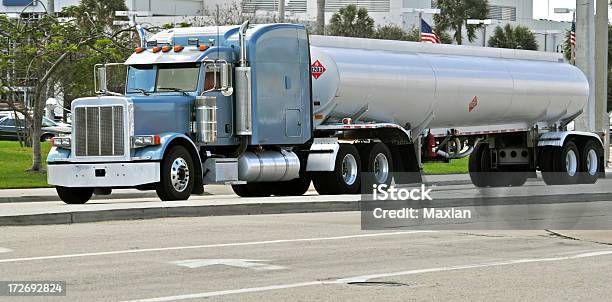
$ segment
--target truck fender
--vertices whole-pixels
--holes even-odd
[[[334,171],[336,158],[340,146],[338,142],[338,138],[315,138],[312,145],[311,144],[310,152],[308,156],[306,171],[311,172],[323,172]]]
[[[574,137],[591,138],[597,141],[603,148],[603,144],[601,138],[597,134],[589,132],[577,131],[560,131],[556,132],[548,132],[541,135],[538,139],[538,147],[550,146],[561,147],[563,146],[568,137]]]
[[[193,158],[194,166],[196,171],[195,175],[197,176],[193,194],[200,194],[204,191],[199,189],[203,186],[203,180],[202,161],[198,149],[192,139],[185,135],[180,133],[162,133],[160,136],[160,145],[153,146],[137,149],[134,154],[134,157],[145,160],[157,161],[161,161],[164,155],[170,146],[178,144],[182,145],[189,151]]]

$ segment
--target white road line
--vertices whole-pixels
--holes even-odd
[[[310,286],[336,284],[345,284],[353,282],[364,282],[373,279],[385,278],[399,276],[414,275],[428,273],[488,267],[512,265],[527,263],[546,262],[569,260],[609,255],[612,255],[612,250],[604,250],[595,252],[585,252],[569,256],[565,256],[544,258],[532,258],[509,260],[505,261],[442,267],[421,269],[403,271],[352,277],[326,281],[313,281],[296,283],[237,289],[207,292],[145,299],[126,301],[127,302],[162,302],[192,299],[248,293]]]
[[[5,253],[12,252],[12,250],[7,248],[0,247],[0,253]]]
[[[75,254],[57,255],[7,259],[0,259],[0,263],[21,262],[41,260],[88,257],[123,254],[143,253],[165,251],[211,248],[224,247],[247,246],[272,244],[302,242],[325,241],[359,238],[397,236],[401,235],[425,233],[432,233],[437,231],[408,231],[404,232],[397,232],[379,233],[352,235],[330,237],[308,238],[287,239],[249,242],[227,243],[205,245],[185,246],[159,248],[155,248],[132,250],[124,250]]]

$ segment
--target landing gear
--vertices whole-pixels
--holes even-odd
[[[156,189],[157,196],[163,201],[186,200],[191,196],[195,181],[195,171],[193,161],[189,152],[183,146],[173,146],[164,158],[161,164],[161,179],[159,184]]]
[[[359,193],[361,182],[361,159],[358,150],[354,145],[348,144],[341,144],[336,158],[334,171],[318,173],[313,176],[313,180],[315,188],[319,194],[324,195],[355,194]]]
[[[525,167],[520,165],[514,166],[501,166],[495,169],[491,168],[491,158],[490,149],[487,143],[482,142],[477,144],[474,150],[470,156],[468,166],[470,178],[475,186],[480,187],[494,187],[517,186],[521,186],[525,184],[528,174]]]

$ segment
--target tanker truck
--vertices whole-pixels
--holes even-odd
[[[97,96],[76,99],[72,103],[72,132],[70,136],[55,138],[48,159],[48,180],[63,201],[70,204],[86,203],[94,194],[108,194],[115,188],[133,188],[156,191],[161,200],[185,200],[192,194],[202,194],[206,184],[230,184],[237,195],[244,197],[295,196],[304,194],[312,183],[319,194],[355,194],[379,184],[419,182],[422,162],[442,161],[469,156],[469,168],[472,181],[478,187],[521,186],[539,170],[548,185],[592,183],[602,176],[604,162],[601,137],[594,133],[565,130],[566,126],[580,114],[588,99],[589,84],[581,71],[563,61],[561,55],[530,51],[309,35],[304,26],[295,24],[245,24],[235,26],[178,28],[162,31],[149,38],[120,66],[128,70],[124,91],[118,92],[107,87],[111,64],[96,66]]]

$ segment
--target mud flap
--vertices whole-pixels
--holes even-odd
[[[408,144],[404,145],[388,145],[389,149],[390,149],[394,167],[394,179],[396,184],[403,184],[422,183],[422,176],[415,149],[413,144]]]

